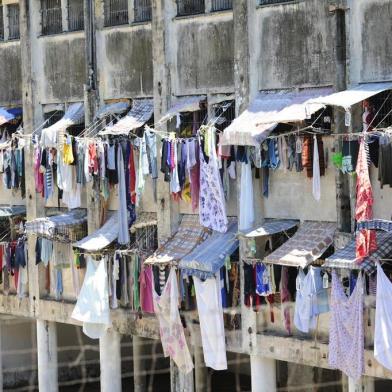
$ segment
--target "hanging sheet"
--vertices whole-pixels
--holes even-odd
[[[322,266],[326,268],[334,268],[353,269],[364,270],[366,273],[371,274],[375,272],[376,268],[376,261],[385,258],[390,258],[392,255],[392,233],[377,232],[377,237],[378,249],[363,260],[364,261],[360,264],[355,263],[356,257],[355,252],[356,242],[354,238],[347,246],[342,249],[336,250],[334,254],[327,258],[325,263]]]
[[[80,123],[84,118],[84,107],[83,103],[74,103],[69,106],[64,115],[61,119],[51,126],[43,129],[41,133],[41,137],[40,142],[42,147],[52,147],[56,148],[58,143],[57,137],[60,132],[64,132],[67,128],[73,125]]]
[[[114,213],[105,223],[104,225],[93,233],[89,235],[81,240],[73,244],[74,247],[80,248],[89,251],[95,251],[102,250],[116,240],[118,236],[118,214]]]
[[[214,276],[224,264],[226,256],[230,255],[239,247],[239,242],[236,238],[238,225],[236,220],[232,220],[229,224],[228,229],[226,233],[213,232],[213,234],[180,261],[179,267],[185,275],[189,275],[196,276],[203,280]]]
[[[117,123],[112,126],[109,126],[104,130],[98,133],[101,135],[128,135],[132,131],[143,126],[153,115],[154,107],[152,99],[141,99],[139,100],[133,100],[132,107],[126,116],[120,119]]]
[[[364,100],[380,93],[384,91],[392,89],[392,82],[382,82],[380,83],[370,83],[360,84],[353,87],[344,91],[338,92],[311,100],[310,103],[314,104],[318,104],[343,107],[347,111],[351,106],[356,104]]]
[[[177,263],[194,249],[198,245],[207,239],[210,235],[211,231],[200,225],[198,215],[184,215],[179,228],[173,237],[172,237],[157,250],[153,255],[146,259],[145,264],[158,264]]]
[[[299,221],[294,220],[276,219],[266,219],[261,225],[256,228],[253,228],[247,231],[239,233],[241,234],[239,235],[249,238],[259,237],[264,236],[268,236],[282,232],[287,231],[299,225]]]
[[[265,258],[264,262],[289,266],[304,268],[316,260],[326,251],[329,246],[333,244],[333,238],[336,227],[336,223],[322,222],[310,222],[308,221],[303,223],[293,237],[292,237],[280,247]]]
[[[332,90],[328,88],[315,88],[313,89],[305,89],[297,92],[285,90],[260,92],[245,111],[231,123],[231,125],[225,129],[221,141],[221,145],[245,145],[258,146],[266,139],[278,123],[286,123],[303,121],[308,118],[314,113],[323,108],[323,104],[313,103],[309,103],[313,99],[331,94]]]

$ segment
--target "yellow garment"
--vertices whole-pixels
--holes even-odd
[[[71,138],[67,138],[66,142],[63,147],[63,161],[64,163],[69,165],[73,163],[74,161],[73,153],[72,148],[72,143]]]
[[[182,192],[182,198],[185,202],[190,203],[191,201],[190,183],[188,182],[186,182],[185,186]]]

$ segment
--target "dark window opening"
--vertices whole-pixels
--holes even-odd
[[[269,5],[274,4],[285,3],[293,1],[294,0],[260,0],[259,3],[259,5]]]
[[[183,16],[196,14],[200,14],[205,12],[205,1],[203,0],[177,0],[177,12],[178,16]]]
[[[69,31],[75,31],[84,30],[84,4],[83,0],[68,0],[68,20],[69,22],[68,27]]]
[[[200,110],[193,112],[188,112],[180,113],[180,125],[178,131],[180,137],[190,137],[195,135],[201,125],[206,125],[208,121],[208,117],[207,102],[203,100],[200,104]]]
[[[213,119],[215,127],[219,130],[223,131],[224,129],[228,127],[235,118],[235,101],[231,100],[232,101],[225,101],[214,106],[214,119]]]
[[[8,13],[9,33],[9,39],[18,39],[20,38],[19,19],[19,4],[10,4],[12,5],[8,5]]]
[[[0,40],[4,40],[4,28],[3,11],[3,6],[0,6]]]
[[[215,11],[228,10],[233,8],[233,0],[212,0],[212,11]]]
[[[151,0],[135,0],[134,17],[135,22],[139,22],[150,21],[152,17],[151,4]]]
[[[60,120],[61,120],[64,115],[64,111],[60,110],[62,111],[53,111],[44,113],[44,120],[46,120],[46,122],[43,128],[46,128],[54,124]]]
[[[105,0],[104,6],[104,10],[105,26],[114,26],[128,23],[128,0]]]
[[[61,0],[41,0],[41,17],[42,31],[42,35],[46,35],[57,34],[62,32],[62,17]]]

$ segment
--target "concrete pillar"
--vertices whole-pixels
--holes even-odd
[[[39,392],[58,392],[58,371],[57,348],[57,331],[55,323],[42,320],[37,320],[37,345],[38,367],[38,374]]]
[[[100,361],[101,373],[100,378],[101,388],[101,392],[121,392],[121,361],[120,338],[120,334],[109,329],[99,341],[100,355]]]
[[[375,392],[375,385],[374,378],[370,377],[363,376],[360,380],[356,381],[351,378],[348,378],[348,392]]]
[[[204,392],[208,390],[208,370],[205,365],[204,360],[203,348],[195,344],[194,349],[194,355],[195,377],[195,392]]]
[[[143,338],[133,335],[132,339],[133,359],[133,368],[134,388],[134,392],[145,392],[146,388],[145,363],[143,359]]]
[[[266,358],[260,357],[262,356],[250,355],[251,371],[251,378],[252,392],[276,392],[277,388],[276,384],[276,362],[274,359]]]

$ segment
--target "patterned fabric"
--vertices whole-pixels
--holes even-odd
[[[289,230],[293,228],[299,224],[299,221],[293,220],[266,219],[260,226],[256,228],[252,228],[252,229],[240,234],[249,238],[255,237],[268,236]]]
[[[188,373],[193,369],[192,359],[187,345],[181,320],[178,308],[179,295],[177,282],[177,278],[174,267],[172,268],[169,275],[168,280],[160,297],[156,292],[154,288],[153,293],[154,311],[158,319],[160,327],[160,333],[161,341],[165,357],[171,357],[181,372]]]
[[[226,256],[230,255],[239,247],[239,242],[236,238],[237,230],[237,221],[233,220],[229,225],[228,231],[225,233],[214,232],[208,239],[198,246],[189,254],[181,260],[179,266],[182,270],[183,274],[196,276],[203,280],[214,277],[215,275],[224,264]]]
[[[198,245],[207,239],[211,233],[211,231],[201,226],[199,222],[199,217],[196,215],[184,215],[180,226],[176,234],[165,243],[151,256],[144,262],[148,264],[159,264],[176,263],[193,250]]]
[[[332,288],[330,305],[331,311],[331,315],[329,331],[329,366],[335,369],[339,369],[347,375],[355,380],[359,379],[364,371],[364,336],[363,313],[363,293],[364,285],[362,275],[359,276],[354,290],[350,297],[347,298],[336,271],[332,271]]]
[[[77,209],[69,211],[63,214],[47,217],[37,218],[32,221],[26,222],[25,227],[28,234],[39,234],[48,236],[52,236],[56,234],[59,230],[69,227],[76,226],[87,222],[87,213],[85,209]]]
[[[373,206],[373,194],[369,175],[367,157],[365,149],[365,142],[362,140],[360,144],[359,152],[356,171],[357,175],[357,180],[356,189],[357,197],[355,213],[355,219],[359,222],[363,220],[367,220],[372,219],[373,215],[372,204]],[[376,235],[374,231],[364,229],[359,231],[356,238],[356,257],[359,263],[367,256],[377,249]]]
[[[215,147],[213,144],[213,137],[208,137],[209,144],[211,144],[209,162],[207,163],[204,158],[202,149],[200,146],[200,191],[199,208],[200,224],[209,228],[223,233],[227,231],[228,219],[227,220],[224,192],[219,170]],[[210,128],[207,132],[211,132]]]
[[[392,221],[377,219],[373,220],[364,220],[360,222],[357,223],[357,230],[359,231],[367,229],[368,230],[382,230],[388,232],[392,232]]]
[[[328,257],[322,267],[329,268],[360,269],[363,270],[370,275],[374,273],[376,269],[376,262],[383,258],[389,258],[392,254],[392,233],[376,232],[378,247],[376,251],[362,261],[359,265],[355,262],[356,260],[355,252],[356,244],[355,240],[351,241],[345,248],[337,250],[332,256]]]
[[[300,267],[304,268],[316,260],[326,251],[329,246],[333,244],[333,236],[336,229],[336,223],[320,222],[304,222],[293,237],[291,238],[280,247],[265,258],[264,261],[268,263],[278,264],[290,266]]]

